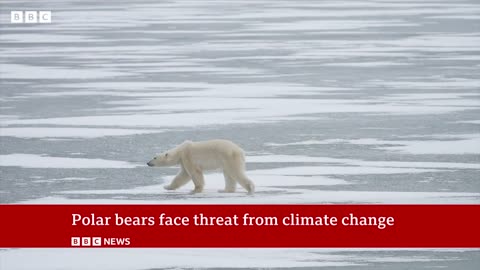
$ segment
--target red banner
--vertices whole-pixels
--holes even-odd
[[[211,247],[352,247],[459,248],[480,248],[479,220],[480,205],[0,205],[0,247],[99,247]]]

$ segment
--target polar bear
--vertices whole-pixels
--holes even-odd
[[[154,167],[180,165],[180,171],[169,185],[163,186],[167,190],[175,190],[189,182],[192,178],[195,187],[191,194],[202,192],[204,187],[204,179],[203,172],[206,171],[221,169],[223,172],[225,180],[225,188],[218,191],[228,193],[235,192],[237,182],[248,191],[248,194],[253,194],[255,187],[253,183],[245,174],[245,161],[244,152],[239,146],[228,140],[224,140],[216,139],[217,140],[200,141],[198,142],[186,141],[176,147],[161,154],[155,157],[147,163],[147,166]]]

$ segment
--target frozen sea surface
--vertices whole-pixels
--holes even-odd
[[[0,103],[0,203],[158,203],[364,203],[437,204],[480,203],[480,3],[475,0],[448,0],[270,1],[211,0],[207,1],[24,1],[0,0]],[[18,249],[0,251],[0,269],[173,269],[196,268],[274,268],[416,269],[423,268],[476,269],[480,263],[479,250],[265,249],[190,249],[60,250]],[[206,175],[206,192],[195,196],[188,195],[191,184],[175,192],[167,192],[162,188],[176,173],[176,168],[151,169],[144,165],[153,155],[187,140],[201,140],[219,137],[234,140],[246,150],[248,173],[257,185],[258,193],[252,198],[240,190],[234,194],[220,194],[215,191],[223,186],[221,173]],[[9,11],[26,10],[52,10],[52,24],[10,24]],[[210,257],[222,258],[213,262]]]

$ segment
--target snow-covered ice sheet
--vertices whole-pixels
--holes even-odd
[[[27,249],[3,250],[0,254],[0,260],[5,268],[10,270],[35,268],[40,270],[45,269],[90,269],[94,268],[127,270],[132,269],[160,269],[245,268],[283,268],[306,267],[314,268],[350,266],[356,268],[369,265],[376,262],[402,263],[429,262],[436,264],[441,264],[451,261],[458,261],[460,256],[470,251],[463,249],[391,249],[386,253],[381,249],[266,249],[262,248],[248,249],[219,249],[215,248],[207,249],[93,249],[84,248],[80,249]],[[56,260],[45,260],[46,257],[56,257]]]
[[[1,13],[0,62],[0,143],[0,203],[77,203],[81,204],[246,203],[348,203],[451,204],[480,202],[479,173],[480,49],[480,6],[477,0],[449,1],[445,0],[279,1],[206,0],[202,1],[98,1],[94,4],[77,1],[26,1],[2,0],[2,10],[27,10],[37,6],[52,11],[53,23],[32,25],[11,24],[8,12]],[[479,261],[479,250],[375,249],[10,249],[0,251],[0,269],[102,269],[273,268],[417,269],[422,268],[477,269]],[[257,195],[248,197],[240,187],[235,194],[217,193],[224,185],[221,173],[206,174],[206,192],[190,196],[191,183],[175,192],[166,192],[162,186],[173,179],[176,169],[149,169],[144,164],[154,153],[187,140],[202,140],[215,137],[231,139],[246,149],[248,174],[257,184]]]
[[[256,156],[247,156],[246,159],[248,162],[259,163],[317,163],[338,164],[354,166],[388,167],[393,168],[436,168],[465,169],[480,169],[480,164],[474,163],[437,162],[418,162],[396,161],[387,160],[377,161],[369,161],[349,159],[324,157],[319,157],[296,155],[258,155]],[[305,142],[281,144],[268,144],[271,145],[277,146],[286,145],[307,145],[311,143],[315,144],[315,142],[308,141],[310,142]],[[317,141],[318,143],[323,144],[323,142]]]
[[[165,194],[161,186],[156,186],[156,189],[150,191],[145,189],[129,190],[88,190],[61,192],[57,195],[31,200],[26,200],[20,203],[29,204],[332,204],[336,203],[343,204],[370,204],[374,203],[387,204],[476,204],[480,199],[480,193],[456,192],[380,192],[337,190],[336,191],[314,190],[298,187],[288,189],[260,188],[255,196],[250,196],[242,191],[232,194],[228,194],[218,193],[217,189],[207,188],[204,193],[191,196],[188,192],[193,189],[186,187],[177,191]],[[77,199],[65,195],[83,195],[96,195],[113,194],[117,195],[152,194],[157,194],[164,195],[152,200],[140,199],[136,200],[128,199],[124,196],[120,196],[108,199]]]
[[[459,155],[464,154],[480,154],[480,134],[471,134],[471,135],[460,139],[450,138],[444,136],[444,140],[435,140],[431,139],[419,140],[380,140],[372,138],[352,139],[349,140],[341,139],[310,140],[286,143],[266,143],[270,146],[285,146],[325,144],[341,144],[364,145],[370,145],[374,146],[378,149],[414,154],[431,154],[444,155],[455,154]],[[465,137],[465,136],[460,135],[457,137]]]

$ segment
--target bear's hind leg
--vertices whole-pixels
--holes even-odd
[[[255,186],[253,182],[245,175],[244,170],[244,169],[233,166],[230,166],[228,170],[227,171],[229,175],[233,176],[233,179],[237,181],[243,188],[247,190],[248,194],[251,195],[255,192]]]
[[[243,174],[239,175],[236,179],[239,184],[244,188],[246,189],[249,195],[253,195],[255,191],[255,186],[253,182],[244,174],[242,173]]]
[[[164,186],[164,189],[169,190],[174,190],[179,188],[189,182],[191,179],[190,175],[184,170],[182,169],[176,176],[169,185]]]
[[[219,190],[219,192],[224,193],[231,193],[235,192],[236,188],[236,183],[235,179],[234,179],[224,171],[223,174],[224,174],[225,184],[225,189],[221,190]]]

